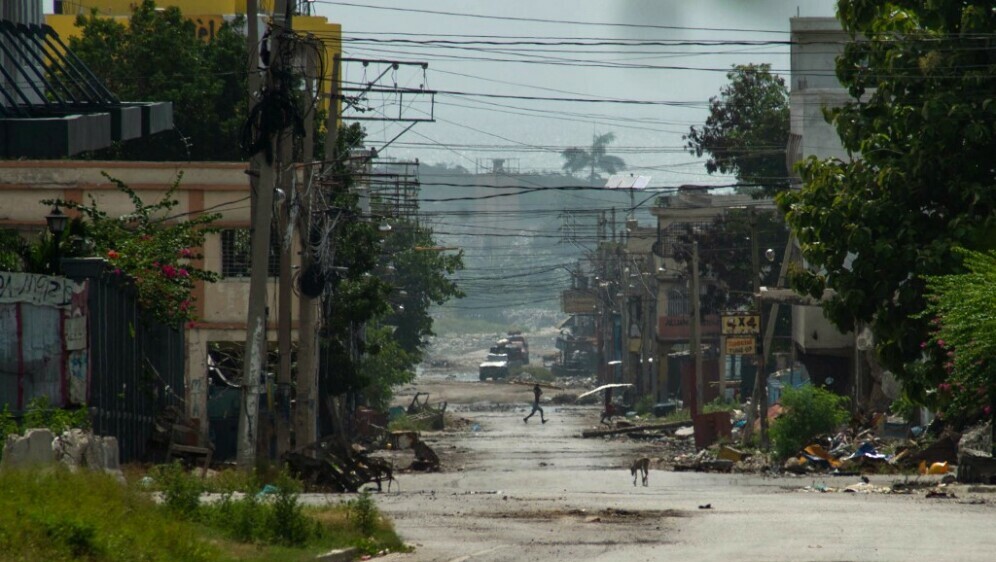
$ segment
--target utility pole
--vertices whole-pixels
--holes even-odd
[[[267,324],[266,290],[270,244],[270,235],[277,162],[264,161],[259,170],[259,182],[251,195],[254,201],[252,218],[250,287],[243,366],[241,414],[239,420],[237,450],[237,463],[240,469],[249,471],[255,468],[259,430],[259,418],[258,413],[260,381],[265,368]],[[282,35],[290,24],[290,12],[287,8],[287,0],[276,0],[271,35],[272,46],[266,83],[268,92],[287,86],[280,81],[278,71],[282,65],[281,54]],[[273,149],[278,139],[272,137],[268,140],[270,151],[265,151],[274,156],[279,152]],[[249,15],[251,23],[258,17],[256,4],[252,2]]]
[[[753,393],[753,403],[748,412],[748,420],[747,427],[752,427],[754,419],[753,415],[756,406],[760,422],[760,444],[762,449],[768,449],[767,389],[766,360],[765,339],[761,339],[759,343],[756,356],[757,360],[757,368]],[[764,326],[763,306],[759,299],[760,287],[759,245],[757,229],[757,218],[754,208],[749,207],[749,219],[751,231],[751,253],[754,298],[761,326]],[[749,434],[749,430],[745,432],[745,436]]]
[[[318,438],[318,402],[319,398],[318,377],[319,364],[318,325],[319,316],[316,299],[302,293],[299,298],[299,338],[295,420],[295,434],[297,447],[315,442]],[[327,121],[327,131],[323,155],[322,176],[333,170],[336,159],[336,147],[339,122],[339,81],[341,60],[338,54],[333,58]],[[309,192],[301,199],[304,209],[300,216],[301,256],[301,272],[307,272],[314,264],[311,235],[314,217],[312,213],[313,194]],[[306,143],[306,161],[310,162],[313,156],[311,143]]]
[[[690,298],[692,310],[691,337],[692,355],[694,364],[695,392],[692,415],[697,415],[703,411],[704,387],[702,368],[701,345],[701,323],[699,283],[699,254],[697,241],[692,241],[692,250],[691,293]]]
[[[292,411],[296,448],[312,443],[317,439],[317,423],[314,415],[317,396],[317,331],[315,303],[302,290],[299,294],[298,309],[298,340],[295,400],[296,408]],[[312,263],[310,239],[313,199],[312,195],[314,172],[313,168],[314,150],[314,109],[305,116],[305,137],[301,156],[304,163],[304,180],[297,195],[302,210],[297,215],[300,249],[300,273],[304,275]],[[319,96],[321,92],[320,82],[316,85],[311,77],[318,67],[317,62],[309,50],[307,56],[306,88],[309,93],[314,89]]]

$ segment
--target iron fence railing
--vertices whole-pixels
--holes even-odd
[[[106,270],[104,260],[94,259],[64,260],[63,268],[68,277],[78,280],[88,279],[90,381],[87,404],[90,410],[94,432],[99,435],[116,437],[119,441],[121,462],[148,460],[153,453],[149,446],[155,431],[155,417],[171,405],[183,410],[185,357],[183,328],[165,325],[142,313],[130,284]]]

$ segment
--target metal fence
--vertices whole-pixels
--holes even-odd
[[[90,381],[87,404],[90,409],[94,432],[99,435],[114,436],[119,440],[121,462],[148,460],[154,451],[149,448],[155,429],[155,416],[169,406],[176,406],[183,412],[184,380],[184,333],[182,328],[167,326],[143,315],[133,290],[128,284],[106,270],[104,260],[86,259],[63,260],[64,274],[75,280],[88,280]]]

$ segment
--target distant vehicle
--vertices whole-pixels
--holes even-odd
[[[495,380],[504,379],[508,377],[510,373],[508,355],[499,353],[488,353],[486,360],[479,365],[479,379],[483,381],[490,378]]]
[[[514,344],[503,338],[499,340],[496,344],[489,349],[490,353],[495,354],[506,355],[510,367],[518,367],[524,365],[526,357],[522,348],[518,343]]]
[[[530,361],[529,356],[529,347],[527,341],[520,331],[509,331],[507,334],[507,340],[510,345],[516,345],[520,347],[521,351],[523,364],[529,364]]]

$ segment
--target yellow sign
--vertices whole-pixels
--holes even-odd
[[[721,325],[723,335],[756,335],[760,333],[760,315],[742,314],[744,315],[723,315]]]
[[[756,339],[753,337],[728,337],[726,340],[726,355],[752,355],[756,354]]]

